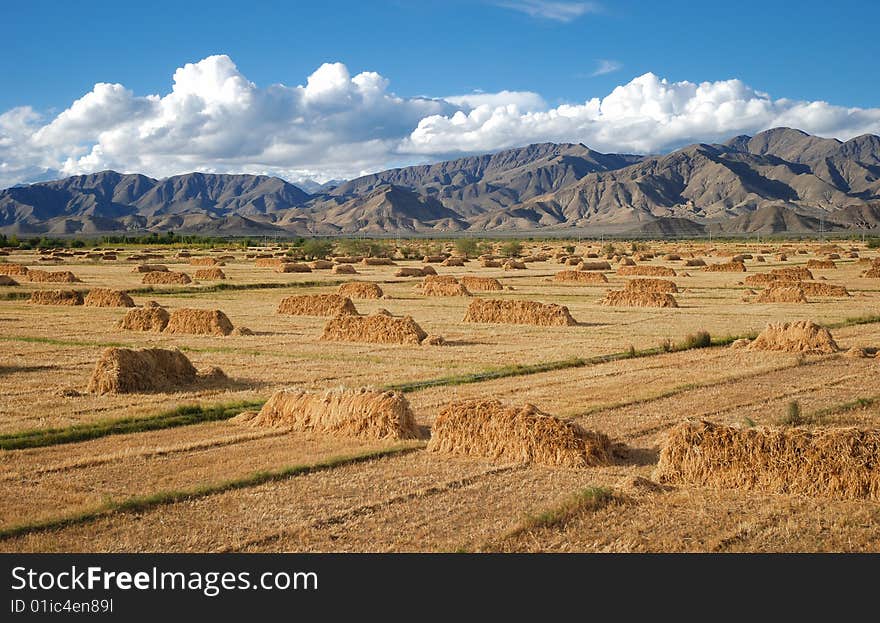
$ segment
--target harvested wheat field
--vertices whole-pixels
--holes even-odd
[[[288,240],[249,246],[115,245],[106,249],[6,249],[0,271],[15,281],[0,292],[0,458],[0,551],[302,551],[560,551],[752,551],[880,551],[880,515],[876,471],[880,288],[862,274],[880,263],[879,250],[855,240],[831,246],[806,240],[523,240],[513,256],[505,240],[487,241],[465,262],[454,241],[416,239],[370,242],[332,240],[333,253],[306,254]],[[73,274],[83,283],[66,285],[27,279],[28,267]],[[760,303],[777,289],[797,289],[807,301]],[[306,264],[312,272],[276,272],[276,266]],[[736,266],[734,273],[700,269],[703,264]],[[456,294],[425,296],[423,280],[439,290]],[[204,277],[221,263],[225,281]]]

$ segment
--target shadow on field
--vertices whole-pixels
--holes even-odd
[[[11,366],[4,366],[0,365],[0,376],[4,376],[19,373],[24,373],[60,369],[59,365],[51,364],[47,365]]]
[[[616,463],[621,465],[640,466],[655,465],[659,460],[659,453],[660,451],[658,447],[644,448],[636,448],[625,446],[624,448],[615,448],[615,453]]]

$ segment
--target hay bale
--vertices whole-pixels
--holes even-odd
[[[701,267],[706,266],[706,262],[702,259],[698,258],[693,258],[691,259],[686,259],[684,265],[687,267]]]
[[[871,356],[865,348],[859,347],[854,346],[844,352],[844,357],[855,358],[868,358]]]
[[[400,267],[395,273],[395,277],[422,277],[426,275],[421,268],[409,267]]]
[[[287,262],[283,262],[276,266],[275,271],[281,273],[309,273],[313,271],[306,263]]]
[[[556,273],[554,276],[554,282],[588,284],[599,285],[609,283],[607,278],[602,272],[588,272],[577,270],[564,270]]]
[[[502,300],[477,298],[470,303],[462,322],[487,323],[522,324],[542,326],[572,326],[577,324],[566,306],[521,300]]]
[[[850,294],[845,286],[831,284],[815,281],[801,281],[796,284],[802,289],[805,295],[809,296],[824,297],[848,297]]]
[[[227,336],[233,332],[233,325],[227,316],[220,310],[215,310],[184,308],[179,308],[171,312],[168,323],[163,332],[171,334],[181,334]]]
[[[112,347],[104,350],[96,364],[87,386],[87,392],[97,394],[166,391],[192,385],[198,381],[198,372],[187,357],[177,349],[162,349],[158,348],[134,349]]]
[[[45,271],[36,269],[32,269],[27,271],[27,279],[32,282],[59,283],[75,283],[81,281],[75,274],[70,271]]]
[[[353,389],[340,388],[321,392],[309,391],[297,388],[285,388],[275,392],[258,413],[250,417],[235,417],[235,421],[255,427],[282,427],[297,431],[317,432],[334,436],[387,440],[402,439],[414,439],[418,437],[418,429],[408,402],[401,392],[383,391],[369,388]]]
[[[421,294],[425,296],[471,296],[471,294],[465,286],[458,282],[454,277],[448,276],[432,276],[430,275],[425,277],[422,283],[416,287]]]
[[[84,301],[81,293],[74,290],[40,290],[31,292],[29,303],[43,305],[65,305],[70,306],[79,305],[83,305]]]
[[[785,268],[773,269],[769,272],[785,280],[792,281],[813,280],[814,278],[810,270],[804,267],[789,267]]]
[[[225,280],[226,276],[222,269],[216,267],[212,268],[199,269],[194,272],[194,278],[197,280]]]
[[[337,292],[341,296],[345,296],[354,299],[380,299],[383,295],[383,291],[381,287],[375,283],[354,281],[346,283],[340,285]]]
[[[678,293],[679,291],[675,282],[662,279],[642,278],[637,278],[627,281],[625,288],[626,291],[635,292],[648,292],[671,293]]]
[[[741,262],[732,261],[724,263],[710,264],[703,267],[703,271],[708,272],[746,272],[746,266]]]
[[[836,428],[812,431],[801,428],[739,428],[703,421],[682,423],[671,431],[661,452],[654,478],[662,483],[684,483],[703,486],[757,490],[775,493],[877,500],[880,494],[880,429]]]
[[[437,273],[434,267],[429,265],[426,265],[422,267],[422,272],[423,276],[432,276],[437,275]]]
[[[675,270],[668,267],[644,265],[637,265],[635,266],[622,266],[617,269],[617,274],[621,276],[645,276],[672,277],[676,276]]]
[[[806,266],[807,269],[834,269],[837,267],[834,261],[830,259],[825,260],[811,259],[807,261]]]
[[[284,298],[279,304],[276,313],[280,314],[330,317],[340,315],[357,315],[357,311],[351,299],[337,294],[319,294],[315,295],[296,295]]]
[[[584,262],[581,264],[579,269],[582,271],[600,271],[611,270],[611,266],[609,262],[605,261],[593,261],[589,262]]]
[[[364,259],[362,256],[340,256],[334,258],[335,262],[339,264],[354,264],[360,262]]]
[[[634,266],[635,262],[629,257],[624,256],[619,260],[618,265],[621,266]]]
[[[612,448],[609,438],[603,434],[585,430],[573,422],[568,422],[547,414],[530,404],[509,406],[495,400],[472,400],[449,403],[443,407],[432,426],[431,438],[427,447],[427,451],[485,458],[500,462],[533,463],[557,467],[580,468],[612,464]]]
[[[113,289],[101,289],[93,289],[89,291],[84,300],[84,306],[105,307],[135,307],[134,301],[125,291]]]
[[[771,323],[748,345],[748,350],[795,352],[814,354],[828,354],[838,352],[839,348],[829,330],[808,320],[786,323]]]
[[[314,270],[329,270],[333,268],[334,263],[326,260],[316,260],[309,263],[308,266]]]
[[[482,260],[480,265],[484,268],[501,268],[503,264],[498,260]]]
[[[224,266],[225,264],[217,259],[210,257],[196,257],[198,258],[193,258],[188,262],[192,266],[201,266],[205,267],[220,266]]]
[[[372,266],[395,266],[397,265],[394,261],[389,258],[379,257],[366,257],[361,260],[361,265]]]
[[[132,268],[131,272],[134,273],[167,272],[170,270],[167,267],[167,266],[155,264],[142,264],[136,266]]]
[[[677,301],[671,294],[659,292],[648,292],[621,290],[609,290],[606,294],[605,298],[601,301],[601,305],[608,306],[643,307],[674,308],[678,307]]]
[[[341,263],[333,266],[332,272],[334,274],[358,274],[358,272],[352,264]]]
[[[28,267],[20,264],[10,263],[0,264],[0,275],[17,276],[26,276],[29,271]]]
[[[445,254],[438,255],[425,255],[422,260],[423,263],[441,263],[446,260],[448,256]]]
[[[154,271],[143,274],[142,283],[152,285],[161,284],[187,284],[191,283],[191,279],[187,273],[171,271]]]
[[[168,324],[169,320],[169,313],[163,307],[149,307],[130,309],[120,321],[116,325],[117,329],[140,331],[160,332],[164,330]]]
[[[771,286],[762,291],[758,296],[755,302],[760,303],[807,303],[808,301],[805,296],[803,289],[797,286],[792,286],[788,287],[782,286]]]
[[[744,279],[744,285],[759,286],[771,285],[779,282],[788,281],[781,276],[769,273],[757,273],[755,274],[747,275]]]
[[[444,260],[441,264],[442,266],[461,267],[465,266],[465,259],[461,257],[451,256]]]
[[[462,286],[469,291],[502,291],[504,286],[495,278],[468,276],[464,276],[459,280]]]
[[[0,275],[0,286],[16,286],[20,284],[11,277],[7,275]]]
[[[368,316],[339,315],[329,320],[325,326],[320,339],[328,341],[394,344],[420,344],[428,335],[410,316],[394,317],[378,314]]]
[[[502,264],[502,270],[522,270],[528,268],[523,262],[511,259]]]
[[[663,260],[666,261],[679,261],[681,260],[681,256],[679,254],[671,253],[663,256]]]

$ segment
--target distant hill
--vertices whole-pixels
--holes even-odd
[[[845,142],[813,136],[795,129],[777,128],[752,136],[737,136],[722,144],[694,144],[664,155],[601,154],[583,145],[546,143],[432,164],[393,169],[349,180],[310,185],[311,194],[277,177],[194,173],[158,180],[136,174],[122,174],[109,171],[0,190],[0,231],[11,233],[91,234],[104,232],[169,230],[209,234],[437,234],[461,232],[604,232],[651,236],[697,236],[710,231],[730,234],[870,230],[880,226],[880,137],[866,134]]]

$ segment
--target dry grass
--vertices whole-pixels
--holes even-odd
[[[356,315],[357,311],[351,299],[337,294],[319,294],[315,295],[297,295],[284,298],[279,304],[276,310],[278,314],[331,317],[339,315]]]
[[[2,263],[0,266],[0,275],[21,276],[26,276],[29,270],[27,266],[21,264],[11,263]]]
[[[748,345],[747,350],[756,350],[794,352],[814,354],[830,354],[840,350],[829,330],[808,320],[770,324]]]
[[[670,294],[662,292],[644,291],[612,290],[607,292],[601,304],[607,306],[642,307],[678,308],[678,304],[675,298]]]
[[[577,324],[566,306],[542,303],[533,301],[485,299],[477,298],[470,303],[462,322],[483,323],[521,324],[541,326],[571,326]]]
[[[328,341],[343,342],[353,342],[387,344],[419,344],[429,336],[410,316],[394,317],[378,314],[369,316],[338,315],[327,322],[320,339]]]

